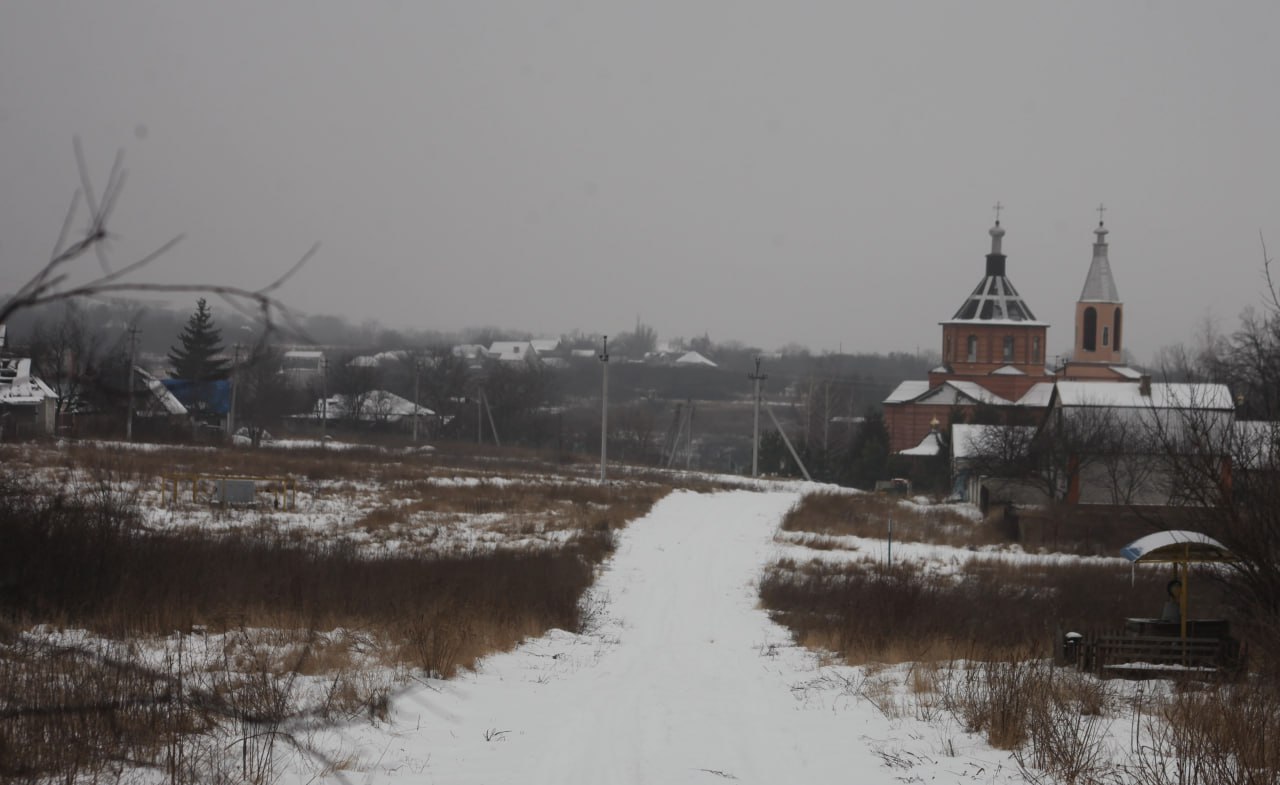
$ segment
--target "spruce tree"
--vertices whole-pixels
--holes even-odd
[[[216,357],[225,349],[221,344],[220,330],[214,325],[212,315],[204,297],[197,301],[197,307],[179,336],[180,345],[171,347],[168,357],[175,378],[193,381],[211,381],[225,378],[229,370],[229,361]]]

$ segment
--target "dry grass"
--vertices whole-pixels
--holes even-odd
[[[24,462],[7,463],[0,489],[0,779],[107,777],[127,766],[157,767],[172,781],[270,781],[274,744],[291,742],[287,730],[309,722],[385,713],[388,687],[368,678],[369,656],[394,669],[406,666],[443,678],[552,627],[579,631],[587,618],[581,599],[613,547],[615,531],[647,511],[670,487],[651,484],[596,485],[538,474],[503,482],[454,481],[469,472],[379,452],[303,454],[250,451],[163,450],[151,452],[77,446],[66,450],[4,450]],[[269,514],[256,516],[254,525],[215,533],[189,528],[156,531],[144,526],[139,507],[156,499],[139,492],[175,471],[359,478],[360,486],[314,481],[313,492],[375,496],[358,525],[373,531],[413,525],[420,516],[494,516],[493,526],[567,530],[567,535],[538,548],[495,547],[464,552],[372,551],[343,538],[325,540],[275,528]],[[227,641],[211,654],[153,662],[141,652],[177,629]],[[101,645],[56,647],[18,632],[36,625],[90,630]],[[82,488],[74,495],[49,490],[60,481]],[[222,751],[236,751],[239,769],[227,770]],[[335,640],[319,630],[351,630],[352,637]],[[19,484],[17,473],[41,478],[39,483]]]
[[[372,510],[361,523],[363,527],[409,522],[415,513],[428,512],[438,515],[518,515],[525,519],[536,518],[547,520],[568,517],[574,522],[558,527],[588,529],[603,526],[617,527],[641,513],[670,489],[665,485],[632,483],[604,486],[571,481],[495,482],[481,478],[474,484],[442,484],[426,478],[418,481],[395,483],[382,492],[385,498],[396,500]]]
[[[1280,780],[1280,687],[1269,681],[1248,684],[1216,685],[1200,690],[1185,690],[1176,693],[1156,709],[1155,716],[1148,720],[1149,740],[1140,746],[1129,771],[1136,785],[1172,785],[1190,782],[1212,785],[1261,784],[1273,785]]]
[[[908,715],[932,723],[944,712],[997,748],[1011,750],[1027,782],[1138,785],[1279,783],[1280,770],[1280,692],[1274,682],[1256,674],[1248,684],[1210,684],[1154,698],[1073,670],[1056,668],[1047,656],[1063,630],[1120,622],[1125,616],[1151,616],[1164,592],[1165,572],[1089,563],[1048,565],[974,560],[951,575],[925,573],[909,563],[890,569],[871,561],[838,564],[781,562],[768,568],[759,588],[762,602],[805,645],[839,653],[846,663],[863,665],[857,692],[892,720]],[[1204,616],[1228,615],[1219,586],[1208,580],[1198,580],[1196,602]],[[1128,755],[1114,747],[1113,725],[1125,714],[1133,727]],[[890,684],[883,663],[910,663],[899,692]]]
[[[271,782],[274,778],[275,746],[286,744],[307,752],[301,738],[309,727],[366,716],[385,718],[391,685],[351,666],[348,639],[281,642],[282,635],[258,636],[243,630],[229,635],[170,639],[157,658],[141,663],[128,646],[99,639],[62,642],[27,635],[0,646],[0,781],[45,782],[53,775],[67,782],[119,778],[126,769],[151,768],[170,782]],[[323,679],[306,679],[312,657],[333,657],[335,651],[343,651]]]
[[[0,495],[0,576],[4,577],[0,608],[11,624],[21,626],[43,623],[86,628],[113,637],[159,634],[202,626],[218,631],[239,627],[330,629],[338,627],[373,630],[392,640],[422,625],[479,644],[450,646],[457,659],[416,662],[423,668],[448,674],[486,650],[508,647],[526,635],[554,626],[572,630],[580,624],[578,599],[593,580],[595,566],[612,550],[612,530],[657,498],[657,490],[638,492],[617,508],[603,505],[582,515],[587,524],[559,548],[533,551],[497,550],[449,556],[366,554],[349,542],[315,544],[267,534],[144,531],[127,499],[40,497],[12,486]]]
[[[855,494],[815,493],[806,495],[786,516],[781,527],[784,531],[803,532],[832,536],[853,536],[884,539],[887,533],[887,522],[893,520],[893,539],[906,542],[921,542],[963,547],[1002,543],[1008,540],[993,526],[984,522],[980,523],[951,507],[914,505],[891,495],[861,493]]]
[[[800,645],[837,652],[850,663],[927,661],[967,656],[974,651],[1009,656],[1024,653],[1030,648],[1047,655],[1061,631],[1115,624],[1130,616],[1149,616],[1158,611],[1168,575],[1155,569],[1132,572],[1126,567],[1089,563],[1051,565],[971,559],[954,574],[926,573],[910,562],[889,568],[877,561],[863,560],[839,564],[784,561],[767,567],[759,588],[762,605],[779,621],[789,627]],[[1212,583],[1198,582],[1197,607],[1207,614],[1225,611]]]

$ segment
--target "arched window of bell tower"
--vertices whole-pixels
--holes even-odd
[[[1096,351],[1097,347],[1097,312],[1095,308],[1091,307],[1087,307],[1084,312],[1082,343],[1082,348],[1086,351]]]

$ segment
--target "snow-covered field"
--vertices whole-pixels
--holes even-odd
[[[841,491],[812,484],[711,477],[715,484],[740,488],[715,492],[675,491],[617,534],[617,551],[603,566],[585,603],[591,620],[580,635],[556,629],[445,681],[361,654],[352,661],[376,692],[390,692],[386,710],[338,725],[310,722],[287,744],[277,744],[270,780],[285,783],[708,783],[722,781],[773,783],[1024,782],[1026,776],[1014,755],[965,730],[916,664],[851,667],[827,653],[804,650],[757,605],[761,571],[779,561],[888,559],[888,543],[874,538],[819,536],[778,530],[782,518],[807,493]],[[555,524],[555,509],[535,521],[482,511],[439,513],[421,504],[423,488],[468,488],[482,494],[577,480],[526,475],[515,478],[461,472],[416,481],[414,496],[375,482],[316,483],[302,492],[295,510],[219,512],[197,504],[165,505],[154,489],[140,492],[148,526],[158,529],[259,527],[311,537],[353,539],[369,548],[462,551],[499,547],[552,547],[567,534]],[[1093,730],[1103,758],[1124,760],[1147,731],[1147,721],[1132,713],[1133,700],[1168,693],[1167,683],[1109,687],[1121,701]],[[970,549],[920,543],[894,543],[893,559],[916,562],[925,570],[945,572],[973,558],[1052,563],[1076,557],[1023,553],[1011,548]],[[360,525],[378,507],[415,506],[411,513],[390,526]],[[232,645],[225,635],[200,637],[212,663]],[[172,641],[130,643],[152,659],[167,657]],[[51,640],[88,640],[82,633],[44,629],[27,634]],[[164,772],[135,769],[127,779],[162,782]],[[303,686],[322,693],[328,677],[319,673]],[[328,633],[350,647],[348,633]],[[182,644],[194,652],[198,633]]]
[[[357,723],[317,735],[312,741],[328,760],[342,760],[342,771],[326,773],[318,762],[298,756],[287,781],[302,783],[331,781],[445,783],[705,783],[727,780],[762,783],[1009,782],[1023,781],[1008,755],[956,730],[953,723],[932,724],[905,717],[891,718],[862,696],[867,676],[861,669],[825,665],[822,656],[794,647],[787,632],[756,607],[756,582],[762,566],[777,555],[773,535],[782,516],[801,495],[796,491],[673,494],[629,526],[593,592],[595,626],[583,636],[556,631],[484,661],[479,669],[451,681],[418,683],[396,696],[388,723]],[[896,691],[901,672],[880,674],[882,689]]]

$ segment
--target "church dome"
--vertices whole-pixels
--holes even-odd
[[[952,317],[951,322],[1006,323],[1040,324],[1031,310],[1005,274],[1006,257],[1001,251],[1001,241],[1006,231],[998,223],[989,231],[992,238],[992,252],[986,256],[986,274],[977,286]]]

